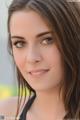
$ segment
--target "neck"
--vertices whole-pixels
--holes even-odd
[[[40,112],[41,116],[45,116],[43,115],[44,113],[46,117],[47,114],[48,115],[47,118],[49,120],[50,118],[48,117],[55,115],[56,116],[60,114],[61,112],[62,114],[64,110],[64,106],[62,98],[62,94],[59,93],[60,90],[56,89],[58,90],[50,90],[49,92],[49,90],[45,92],[46,91],[38,91],[36,92],[36,96],[37,96],[32,106],[33,111],[36,111],[36,113],[39,117],[38,113],[39,114]],[[56,118],[55,116],[54,118]],[[52,118],[53,120],[53,117]]]

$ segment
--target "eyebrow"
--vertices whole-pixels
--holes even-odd
[[[38,38],[47,34],[51,34],[53,32],[51,31],[47,31],[45,32],[39,33],[39,34],[35,36]],[[10,37],[12,38],[10,39],[17,39],[15,38],[19,39],[24,40],[25,38],[21,36],[14,35]]]
[[[10,39],[17,39],[15,38],[19,39],[23,39],[24,41],[24,37],[19,36],[15,35],[10,37],[12,38]]]
[[[37,38],[47,34],[51,34],[53,32],[51,31],[45,31],[47,32],[40,33],[37,35],[36,36]]]

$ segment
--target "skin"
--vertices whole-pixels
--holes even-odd
[[[10,120],[11,118],[14,119],[16,115],[17,107],[17,102],[18,98],[16,95],[15,97],[11,97],[7,99],[1,100],[0,101],[0,115],[4,115],[5,119],[6,119]],[[24,102],[24,98],[22,98],[22,101],[20,109],[20,113],[19,113],[20,115],[24,107],[23,104]],[[27,99],[26,97],[26,103],[27,101],[28,97]],[[24,103],[24,105],[25,105],[25,104]]]
[[[64,105],[62,99],[61,95],[60,97],[59,95],[61,83],[63,82],[64,78],[64,63],[60,52],[56,43],[56,38],[55,34],[52,34],[52,30],[49,27],[45,20],[37,13],[33,11],[29,11],[27,12],[23,10],[24,11],[20,11],[13,13],[13,14],[10,21],[10,27],[12,46],[14,60],[18,68],[22,74],[25,79],[29,84],[36,92],[37,96],[27,115],[27,118],[33,120],[45,120],[43,119],[50,120],[48,119],[52,120],[55,119],[55,120],[63,118],[63,116],[65,112]],[[54,117],[53,115],[54,112]],[[45,110],[45,114],[44,112]],[[57,115],[58,113],[58,117]]]
[[[21,72],[24,77],[27,81],[36,91],[40,90],[49,90],[54,88],[52,87],[56,87],[59,84],[61,80],[63,80],[64,73],[63,72],[63,67],[61,55],[59,50],[56,44],[56,39],[52,34],[50,29],[40,16],[36,13],[32,11],[30,12],[21,11],[13,14],[11,18],[10,25],[11,37],[12,45],[14,60],[17,66]],[[40,70],[41,68],[41,71],[35,73],[35,70]],[[30,74],[28,73],[32,71],[34,71],[32,74]],[[42,71],[43,70],[49,70],[46,72]],[[40,35],[40,34],[44,34],[45,35]]]

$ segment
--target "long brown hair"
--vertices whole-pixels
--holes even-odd
[[[55,28],[55,31],[59,38],[58,42],[59,42],[61,54],[62,54],[65,64],[65,72],[64,91],[63,97],[64,101],[65,108],[67,112],[67,113],[64,118],[65,119],[80,119],[80,10],[78,2],[70,2],[67,0],[13,0],[10,6],[9,5],[8,16],[8,26],[9,40],[8,42],[9,50],[12,50],[11,42],[10,37],[10,20],[13,13],[17,11],[25,10],[33,10],[39,13],[47,22],[51,27],[53,31]],[[23,77],[17,67],[16,66],[17,71],[19,87],[19,96],[20,94],[20,86],[26,89],[27,87],[30,91],[30,93],[33,92],[36,94],[35,90],[32,89],[27,82]],[[26,93],[25,91],[25,95],[26,97]]]

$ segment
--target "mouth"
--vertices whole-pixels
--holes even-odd
[[[44,69],[46,70],[42,69],[41,69],[39,70],[34,70],[29,72],[30,75],[36,77],[36,76],[40,76],[45,74],[50,70],[48,69]]]

